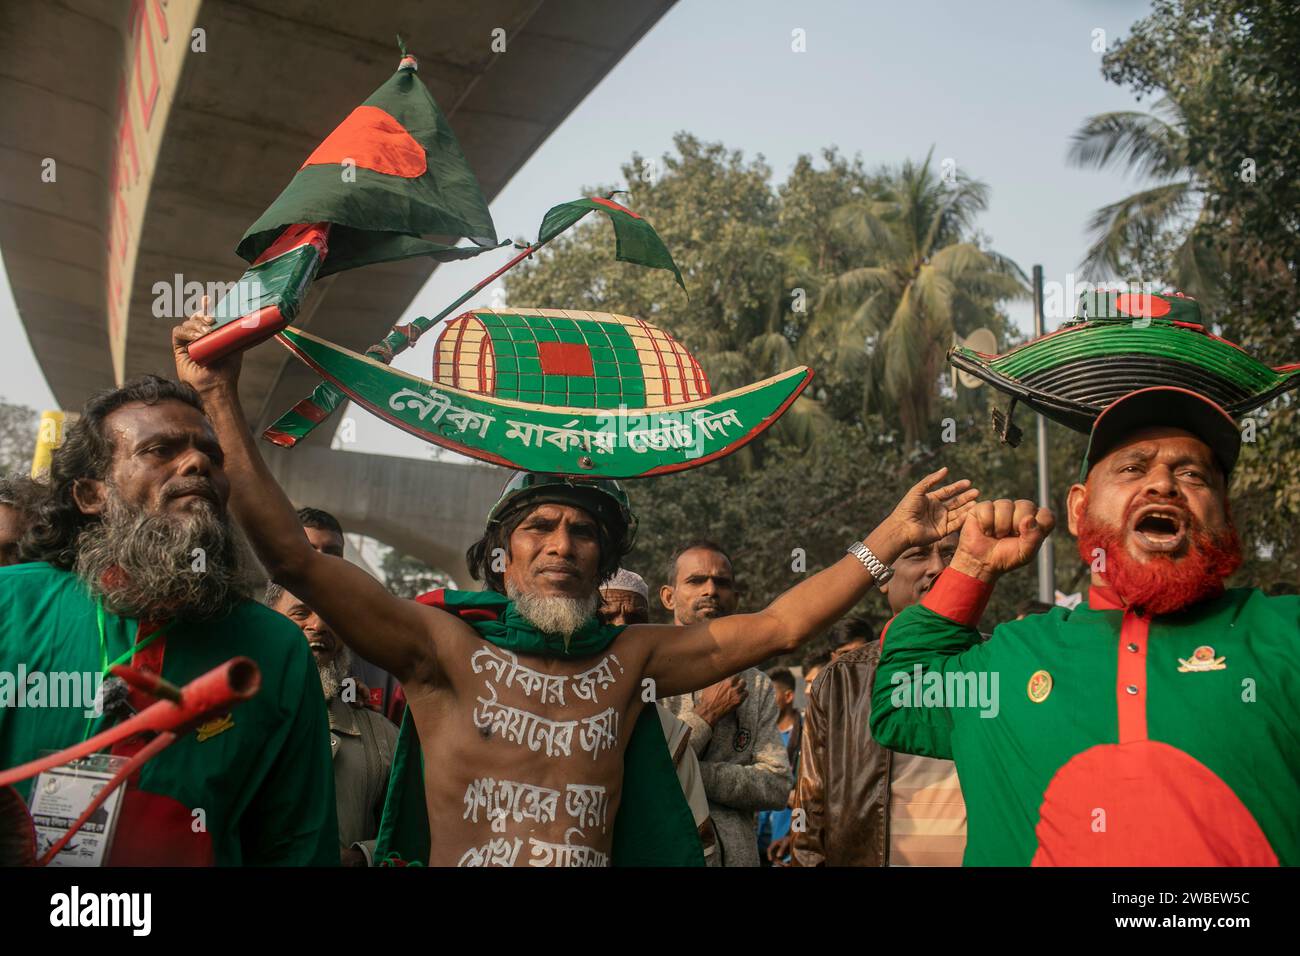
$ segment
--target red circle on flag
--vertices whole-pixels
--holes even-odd
[[[1160,317],[1169,313],[1171,307],[1169,303],[1163,299],[1149,294],[1136,294],[1124,293],[1116,297],[1116,306],[1119,311],[1127,315],[1138,317]]]
[[[422,176],[428,168],[424,149],[397,119],[378,107],[363,105],[355,109],[311,154],[301,168],[314,165],[337,165],[349,160],[358,167],[389,175],[412,179]]]

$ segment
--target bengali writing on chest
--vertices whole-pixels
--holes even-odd
[[[595,665],[575,674],[546,674],[522,664],[510,650],[486,646],[471,654],[471,670],[484,677],[485,696],[478,696],[471,719],[485,736],[496,736],[547,758],[558,759],[589,752],[594,760],[602,753],[618,749],[619,712],[612,706],[587,716],[558,721],[501,701],[498,687],[514,688],[538,704],[569,707],[579,703],[600,704],[600,695],[614,685],[625,669],[615,654],[606,655]],[[563,816],[570,823],[562,844],[527,837],[530,866],[608,866],[608,854],[578,843],[594,830],[607,831],[609,798],[606,786],[586,783],[565,783],[563,790],[519,781],[483,777],[474,779],[465,790],[463,820],[489,822],[494,833],[505,833],[509,825],[553,824]],[[505,835],[466,850],[458,864],[464,866],[514,866],[525,845],[522,838]]]
[[[570,828],[566,833],[564,843],[546,842],[530,836],[527,841],[530,849],[529,865],[543,867],[605,867],[609,865],[609,855],[586,845],[571,843],[574,834],[582,835],[578,828]],[[494,837],[482,846],[470,848],[460,859],[457,866],[476,867],[492,866],[511,867],[516,865],[523,843],[522,838]]]
[[[463,818],[476,823],[483,819],[491,822],[494,831],[503,832],[508,819],[520,824],[526,821],[548,824],[556,821],[562,804],[564,813],[576,821],[577,826],[605,831],[608,806],[607,792],[605,786],[592,784],[566,784],[563,793],[557,789],[514,781],[485,777],[476,779],[468,786],[464,796],[465,808]]]

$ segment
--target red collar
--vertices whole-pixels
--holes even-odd
[[[1115,590],[1109,586],[1093,584],[1089,588],[1087,605],[1093,610],[1126,610],[1126,605]]]
[[[1104,585],[1090,585],[1088,596],[1088,607],[1093,610],[1129,610],[1129,607],[1112,587]],[[1225,592],[1221,585],[1215,594],[1207,596],[1204,601],[1212,600]]]

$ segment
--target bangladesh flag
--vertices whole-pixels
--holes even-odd
[[[681,275],[666,246],[650,224],[640,216],[623,206],[607,198],[591,197],[560,204],[550,209],[543,218],[536,245],[543,245],[570,227],[593,210],[600,210],[608,215],[614,227],[616,239],[616,258],[621,261],[671,271],[679,285],[686,290]]]
[[[404,55],[396,73],[355,110],[312,152],[284,191],[244,235],[236,252],[249,263],[257,261],[291,224],[329,222],[329,253],[317,272],[320,277],[369,264],[427,255],[440,261],[469,258],[497,245],[496,233],[485,200],[450,125],[417,74],[416,58]],[[461,249],[454,245],[462,237],[475,244]]]
[[[247,348],[275,334],[295,318],[308,289],[329,251],[330,223],[292,224],[257,258],[237,283],[234,290],[220,301],[213,312],[216,323],[212,331],[190,344],[189,355],[200,364],[207,365],[232,352]]]
[[[357,108],[313,151],[274,203],[247,231],[235,251],[251,264],[232,294],[216,306],[214,330],[189,346],[190,357],[203,365],[264,340],[285,327],[296,315],[313,279],[365,265],[420,256],[446,261],[469,258],[497,246],[496,232],[484,198],[446,119],[417,75],[416,58],[404,55],[394,76]],[[463,237],[475,244],[464,248],[454,244]]]

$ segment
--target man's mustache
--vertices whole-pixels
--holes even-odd
[[[219,505],[220,501],[215,488],[208,480],[200,478],[193,479],[179,479],[165,491],[164,496],[165,500],[171,500],[188,495],[198,495],[208,499],[215,505]]]

